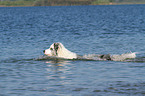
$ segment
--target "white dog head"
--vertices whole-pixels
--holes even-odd
[[[77,58],[77,54],[70,51],[65,48],[62,43],[53,43],[50,47],[49,49],[44,50],[44,54],[50,56],[57,56],[62,58],[71,59]]]
[[[57,56],[58,55],[57,50],[58,52],[59,43],[53,43],[50,47],[49,49],[44,50],[44,54],[50,56]]]

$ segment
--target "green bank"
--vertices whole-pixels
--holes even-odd
[[[145,0],[0,0],[0,6],[6,7],[15,6],[66,6],[81,5],[104,5],[119,4],[145,4]]]

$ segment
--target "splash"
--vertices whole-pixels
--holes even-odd
[[[136,58],[136,54],[137,52],[132,53],[131,51],[131,53],[127,53],[119,55],[112,55],[111,57],[113,61],[124,61],[128,59],[131,59]]]
[[[109,54],[92,54],[84,55],[83,57],[87,59],[100,60],[106,60],[119,61],[124,61],[128,59],[136,58],[136,53],[138,52],[131,53],[133,52],[129,53],[125,53],[120,55],[118,54],[111,55]]]

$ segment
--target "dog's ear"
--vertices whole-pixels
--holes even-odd
[[[59,43],[54,43],[54,49],[56,53],[56,55],[58,55],[57,51],[59,47]]]

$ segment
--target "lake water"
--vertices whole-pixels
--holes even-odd
[[[0,10],[0,96],[144,96],[145,94],[145,5],[99,5],[97,6],[66,6],[44,7],[1,7]],[[103,61],[65,60],[37,60],[36,58],[43,56],[43,50],[48,49],[50,45],[55,42],[61,42],[67,49],[80,55],[91,54],[120,54],[132,51],[133,52],[138,52],[137,58],[129,61]]]

